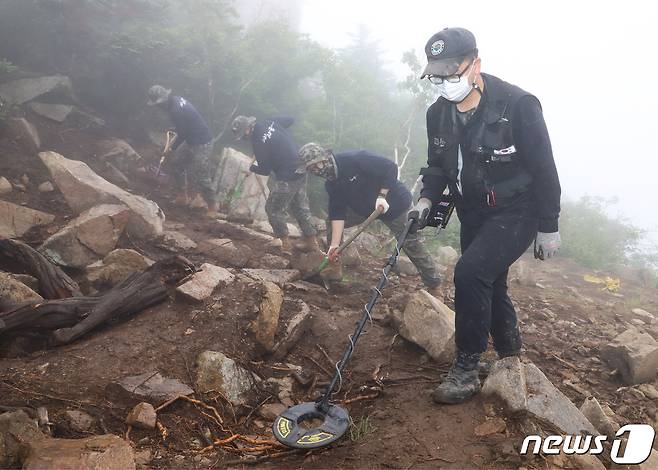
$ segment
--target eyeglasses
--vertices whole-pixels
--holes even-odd
[[[461,73],[457,73],[449,76],[429,75],[427,78],[432,84],[439,85],[445,81],[449,83],[456,83],[460,82],[462,76],[466,74],[472,67],[475,61],[472,61],[470,65]]]

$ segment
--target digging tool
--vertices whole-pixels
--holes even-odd
[[[382,275],[368,303],[364,308],[364,313],[357,325],[353,334],[349,336],[349,342],[343,356],[336,365],[336,372],[323,395],[314,402],[301,403],[286,410],[277,417],[272,426],[273,433],[277,440],[288,447],[304,449],[312,449],[326,446],[340,439],[348,431],[350,419],[348,412],[343,408],[329,402],[338,384],[338,390],[342,384],[342,373],[347,362],[354,352],[356,343],[362,332],[367,321],[371,319],[371,313],[387,282],[389,273],[396,263],[407,237],[416,221],[410,219],[397,239],[395,250],[382,270]],[[451,202],[443,206],[436,204],[438,210],[432,213],[433,217],[428,225],[437,227],[437,232],[446,227],[454,206]],[[322,419],[322,424],[315,426],[310,422]]]
[[[365,229],[381,215],[381,211],[376,209],[372,212],[364,222],[336,249],[336,254],[339,255],[362,233]],[[328,266],[329,262],[329,257],[325,255],[321,263],[314,269],[310,275],[305,277],[312,277],[318,274]]]
[[[170,152],[172,146],[178,135],[173,131],[166,131],[166,143],[163,152],[163,154],[160,159],[159,162],[156,174],[156,180],[159,178],[161,171],[163,165],[169,152]]]

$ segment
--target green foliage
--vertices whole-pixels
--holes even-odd
[[[560,220],[560,228],[563,244],[562,253],[591,268],[598,269],[619,265],[627,261],[629,256],[637,249],[637,244],[641,237],[641,231],[622,219],[614,219],[607,215],[605,208],[615,202],[599,198],[584,197],[576,202],[568,201],[563,204]]]

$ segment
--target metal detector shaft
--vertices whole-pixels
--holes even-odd
[[[409,220],[400,236],[398,237],[396,247],[394,252],[390,257],[383,269],[382,274],[377,285],[374,289],[373,293],[368,303],[364,308],[364,314],[357,325],[353,335],[349,337],[350,341],[341,359],[336,367],[336,372],[322,397],[317,402],[317,406],[321,411],[326,412],[329,407],[329,401],[339,380],[341,379],[343,369],[355,350],[355,346],[360,336],[367,321],[371,316],[371,311],[382,294],[381,292],[388,280],[388,274],[397,262],[401,250],[415,221]]]

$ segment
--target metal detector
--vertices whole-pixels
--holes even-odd
[[[312,449],[326,446],[340,439],[349,428],[350,420],[348,412],[343,408],[330,402],[331,397],[337,385],[342,384],[342,373],[347,362],[351,357],[355,349],[356,344],[364,328],[366,321],[371,320],[371,312],[388,280],[388,274],[396,263],[405,242],[416,221],[409,220],[397,240],[395,251],[389,258],[382,271],[382,275],[368,303],[364,308],[364,314],[358,323],[353,334],[349,336],[349,343],[341,359],[336,365],[336,372],[323,395],[314,402],[305,402],[287,409],[276,418],[272,426],[273,433],[277,440],[288,447],[304,449]],[[450,203],[442,205],[436,203],[437,209],[430,212],[433,218],[428,225],[436,226],[438,232],[447,226],[454,205],[451,200]],[[315,420],[323,420],[318,426],[311,423]]]

